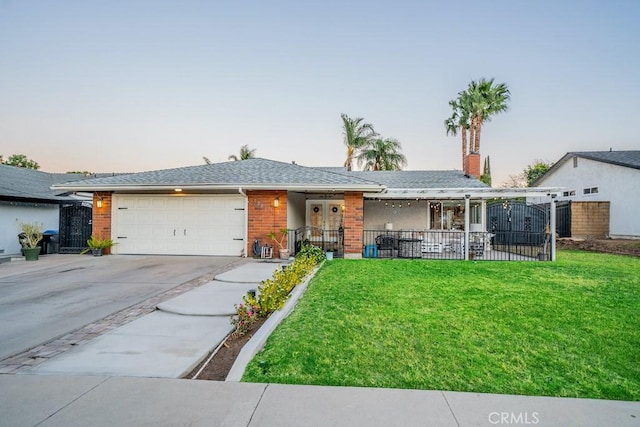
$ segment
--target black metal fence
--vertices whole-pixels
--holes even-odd
[[[326,252],[333,252],[333,256],[339,258],[344,256],[344,233],[343,229],[331,230],[327,230],[316,227],[305,226],[294,230],[290,230],[289,235],[289,247],[294,249],[293,255],[301,249],[303,243],[308,243],[319,247]]]
[[[444,230],[404,231],[374,230],[365,230],[363,234],[363,258],[407,258],[465,260],[465,240],[464,231]],[[469,232],[469,259],[476,260],[519,260],[523,261],[544,260],[551,259],[548,254],[550,249],[548,240],[538,232],[515,231],[517,232]]]

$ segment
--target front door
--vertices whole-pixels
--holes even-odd
[[[344,201],[340,200],[333,200],[327,201],[321,200],[315,201],[310,199],[307,203],[307,213],[306,220],[307,226],[311,227],[311,236],[320,236],[323,230],[327,230],[331,231],[338,230],[343,226],[343,211]]]

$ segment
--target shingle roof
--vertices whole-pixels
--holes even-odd
[[[541,183],[564,163],[570,159],[575,157],[579,157],[595,161],[597,161],[635,169],[640,169],[640,150],[611,151],[595,151],[573,152],[568,152],[544,174],[531,184],[531,188],[537,186]]]
[[[354,176],[349,176],[316,168],[306,167],[295,164],[279,162],[267,159],[255,158],[246,160],[217,163],[115,176],[111,177],[91,179],[80,182],[58,185],[57,188],[66,188],[94,190],[103,188],[148,187],[192,186],[197,187],[211,186],[228,187],[234,186],[247,188],[258,187],[284,188],[294,186],[319,187],[364,187],[369,189],[380,188],[378,183]]]
[[[597,161],[608,163],[631,168],[640,169],[640,150],[628,150],[626,151],[602,151],[580,152],[569,152],[568,155],[575,156]]]
[[[448,170],[435,170],[431,171],[353,171],[348,173],[354,176],[365,179],[373,180],[382,184],[389,189],[406,189],[429,188],[483,188],[488,186],[477,179],[466,176],[462,171]]]
[[[147,187],[202,187],[213,188],[217,187],[268,188],[285,188],[292,187],[315,188],[357,188],[369,191],[378,191],[384,188],[393,189],[438,188],[486,188],[485,184],[476,179],[465,176],[462,171],[348,171],[342,167],[310,167],[258,158],[239,161],[235,161],[145,172],[84,180],[85,181],[61,184],[55,187],[62,189],[84,190],[119,189]]]
[[[49,189],[54,184],[77,180],[85,179],[85,175],[75,174],[65,174],[49,173],[36,170],[6,165],[0,165],[0,197],[8,198],[57,201],[77,200],[68,196],[63,191]]]

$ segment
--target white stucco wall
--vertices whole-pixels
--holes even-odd
[[[18,222],[29,223],[35,222],[42,223],[45,230],[49,229],[58,230],[59,226],[59,205],[38,204],[33,206],[20,204],[16,205],[12,205],[5,202],[0,202],[0,249],[4,249],[4,254],[19,254],[21,249],[17,237],[20,232],[18,226]]]
[[[576,191],[574,196],[560,196],[557,200],[590,201],[610,201],[610,237],[615,238],[622,238],[627,237],[640,238],[640,170],[604,163],[578,157],[577,167],[574,168],[573,158],[569,158],[554,172],[546,177],[537,184],[541,187],[563,187],[563,191]],[[598,194],[584,194],[584,189],[598,187]]]
[[[364,230],[385,230],[385,223],[393,223],[393,230],[423,230],[428,228],[428,203],[424,200],[417,201],[397,200],[364,200]],[[401,208],[398,206],[402,204]]]
[[[288,193],[287,208],[287,225],[289,229],[296,229],[305,226],[305,219],[306,199],[305,194],[301,193],[290,192]]]

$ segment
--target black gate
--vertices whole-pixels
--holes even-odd
[[[60,247],[60,253],[79,253],[87,247],[87,239],[89,239],[92,233],[92,208],[77,203],[72,205],[62,205],[60,209],[60,225],[59,229]]]
[[[560,201],[556,203],[556,231],[559,237],[571,237],[571,201]]]
[[[548,242],[546,230],[548,219],[547,209],[543,206],[529,205],[520,201],[505,201],[501,203],[495,203],[487,206],[487,230],[492,236],[492,246],[499,251],[509,254],[516,254],[523,257],[535,259],[548,259]]]

